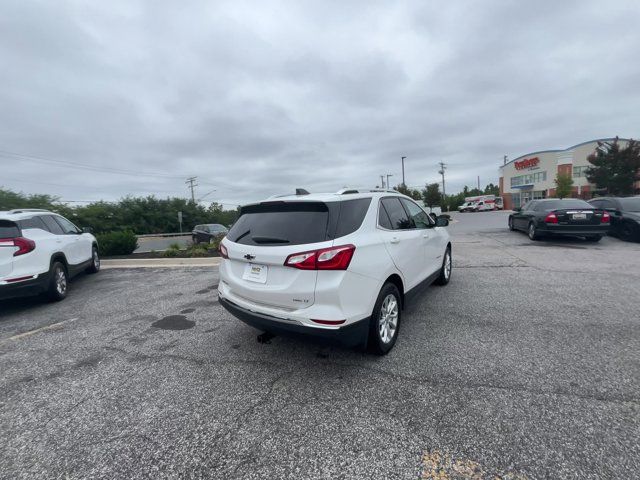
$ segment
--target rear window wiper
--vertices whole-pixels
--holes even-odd
[[[281,238],[274,237],[260,236],[252,236],[251,238],[254,242],[259,244],[266,243],[290,243],[289,240]]]
[[[247,231],[238,236],[235,240],[236,243],[238,243],[240,239],[241,239],[246,236],[250,233],[250,230],[247,230]]]

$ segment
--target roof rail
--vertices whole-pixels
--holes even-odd
[[[336,192],[336,194],[340,195],[360,193],[385,192],[390,193],[399,193],[398,191],[390,189],[380,188],[344,188]]]
[[[23,209],[14,209],[7,212],[7,213],[11,214],[15,214],[29,212],[50,212],[50,210],[45,209],[25,208]]]

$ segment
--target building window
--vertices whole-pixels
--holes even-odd
[[[511,197],[512,199],[513,207],[519,207],[521,206],[520,199],[520,193],[513,193]]]
[[[513,187],[538,183],[546,181],[547,177],[547,172],[546,171],[542,172],[538,172],[514,177],[511,178],[511,187]]]
[[[546,191],[534,191],[533,194],[533,199],[542,199],[546,198]]]
[[[573,166],[573,177],[575,178],[582,177],[586,177],[586,170],[591,167],[587,166]]]

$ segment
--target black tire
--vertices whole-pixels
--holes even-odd
[[[86,269],[86,272],[90,274],[94,274],[100,271],[100,268],[101,264],[97,246],[93,246],[92,251],[92,262],[90,266]]]
[[[534,222],[530,222],[527,230],[527,234],[530,239],[530,240],[535,241],[540,239],[540,235],[537,233],[537,229]]]
[[[510,231],[514,231],[515,229],[514,225],[513,224],[513,218],[510,216],[508,219],[508,227]]]
[[[452,271],[452,261],[451,248],[447,247],[443,260],[443,263],[440,270],[440,274],[438,278],[434,282],[436,285],[443,286],[448,284],[450,280]]]
[[[624,221],[620,226],[618,233],[619,238],[626,241],[640,240],[640,228],[636,227],[633,223],[629,221]]]
[[[59,261],[55,261],[52,265],[50,272],[49,286],[47,292],[48,298],[53,301],[60,301],[66,298],[68,291],[68,281],[69,283],[68,274],[65,265]]]
[[[602,239],[602,235],[595,235],[593,236],[589,236],[585,238],[586,241],[591,242],[598,242]]]
[[[381,290],[377,299],[370,322],[368,347],[371,352],[378,355],[385,355],[392,349],[396,342],[400,327],[401,315],[402,307],[400,294],[397,287],[391,283],[386,283]],[[396,314],[395,321],[395,328],[390,328],[393,324],[389,323],[389,313],[383,313],[383,305],[388,298],[392,296],[395,303],[395,310]]]

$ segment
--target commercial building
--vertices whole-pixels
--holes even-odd
[[[551,197],[555,196],[555,181],[557,173],[567,173],[573,176],[573,197],[588,199],[592,198],[595,186],[588,183],[584,171],[591,165],[586,158],[595,152],[599,142],[611,141],[615,138],[604,138],[578,144],[563,150],[551,150],[539,151],[523,155],[501,166],[499,182],[500,195],[503,199],[505,209],[510,209],[521,206],[529,200]],[[628,139],[619,139],[619,145],[623,147],[628,144]]]

